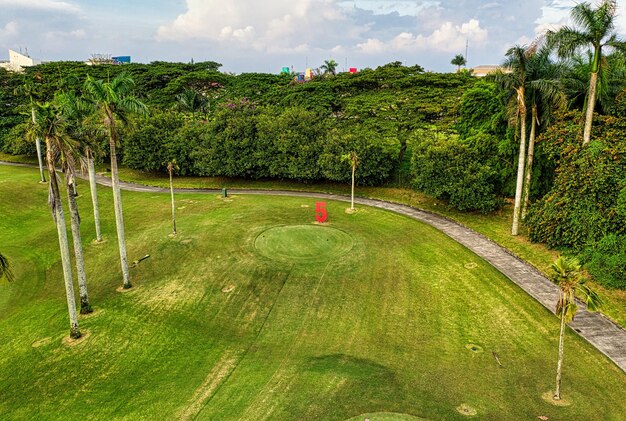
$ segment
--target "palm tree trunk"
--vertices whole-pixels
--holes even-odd
[[[561,400],[560,392],[562,371],[563,356],[564,350],[564,343],[565,321],[565,306],[563,306],[561,317],[560,333],[559,338],[559,342],[558,361],[557,365],[556,386],[555,393],[553,397],[554,400]]]
[[[52,205],[53,215],[57,229],[65,286],[67,303],[70,322],[70,337],[76,339],[81,336],[79,328],[74,295],[70,254],[65,222],[60,193],[54,166],[54,162],[49,140],[46,138],[47,154],[47,163],[50,179],[50,196],[49,201]]]
[[[598,73],[599,72],[592,72],[591,75],[590,80],[588,100],[586,113],[584,130],[583,139],[583,146],[589,143],[590,141],[592,124],[594,111],[596,100]]]
[[[355,163],[353,163],[352,168],[352,176],[351,195],[351,209],[354,210],[354,201],[355,181],[355,171],[356,167]]]
[[[123,280],[123,288],[128,289],[132,287],[130,281],[126,249],[124,228],[122,206],[121,195],[119,185],[117,162],[116,153],[117,134],[112,115],[108,115],[110,142],[109,141],[110,151],[111,167],[112,185],[116,223],[119,250]]]
[[[80,303],[80,314],[87,314],[93,311],[90,305],[86,282],[86,277],[81,237],[80,230],[80,218],[75,196],[72,192],[72,188],[71,188],[75,181],[71,175],[66,174],[66,187],[71,219],[71,230],[72,234],[79,289]]]
[[[536,127],[538,118],[537,113],[537,107],[534,103],[532,107],[531,124],[531,130],[529,140],[526,164],[525,172],[524,195],[523,206],[521,216],[523,221],[526,217],[528,208],[529,198],[532,180],[532,167],[534,156],[534,149],[536,133]]]
[[[521,209],[522,191],[523,186],[526,149],[526,107],[524,101],[524,89],[520,88],[518,92],[518,101],[520,101],[520,148],[519,153],[516,186],[512,230],[512,235],[518,235]]]
[[[98,202],[96,181],[95,176],[95,172],[94,161],[92,152],[88,150],[86,154],[87,156],[87,160],[89,179],[90,187],[93,209],[95,226],[96,234],[96,241],[101,242],[102,240],[100,224],[99,209]]]
[[[170,168],[169,172],[170,184],[171,198],[172,216],[173,230],[173,234],[175,235],[177,234],[176,223],[175,207],[174,194],[173,184],[172,175],[172,171]]]
[[[46,181],[44,173],[42,154],[41,147],[41,142],[39,138],[40,137],[36,137],[36,148],[37,154],[40,173],[40,182],[45,183]],[[33,124],[36,124],[36,120],[34,108],[31,108],[31,113]]]

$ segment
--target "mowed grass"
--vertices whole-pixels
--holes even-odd
[[[125,293],[115,292],[121,281],[110,190],[99,188],[105,244],[95,244],[87,183],[78,184],[89,288],[95,313],[79,319],[86,339],[70,347],[64,340],[69,330],[55,229],[46,204],[47,186],[37,183],[37,170],[0,166],[0,245],[13,264],[17,281],[0,283],[0,419],[303,419],[347,419],[369,413],[373,419],[408,419],[400,414],[429,419],[466,419],[474,411],[476,419],[535,419],[543,414],[551,419],[620,420],[625,412],[626,375],[591,346],[568,330],[566,341],[563,392],[570,405],[559,408],[543,400],[541,395],[553,388],[559,320],[482,260],[429,226],[382,210],[360,207],[356,214],[345,213],[346,203],[328,202],[329,222],[322,227],[314,223],[315,202],[311,199],[238,195],[225,199],[212,195],[177,195],[179,236],[170,237],[169,195],[123,192],[129,260],[151,255],[130,271],[135,288]],[[276,235],[294,243],[286,249]],[[314,252],[308,252],[301,242],[311,242]]]

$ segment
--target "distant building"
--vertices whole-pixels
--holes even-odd
[[[497,65],[480,65],[471,69],[474,76],[479,77],[484,77],[499,70],[505,73],[510,73],[511,71],[510,69]]]
[[[32,58],[26,54],[22,54],[10,49],[9,50],[9,61],[0,62],[0,67],[13,72],[22,72],[25,67],[29,67],[38,65],[42,63],[42,60],[37,60]]]

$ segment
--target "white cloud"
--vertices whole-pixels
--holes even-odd
[[[0,38],[8,38],[13,37],[17,35],[19,31],[19,25],[14,21],[10,21],[2,28],[0,28]]]
[[[49,41],[62,41],[68,39],[83,39],[87,36],[85,30],[81,29],[70,31],[49,31],[44,34],[45,39]]]
[[[378,39],[368,39],[366,42],[357,44],[357,49],[364,53],[373,54],[378,54],[388,51],[406,52],[414,50],[424,50],[428,49],[446,52],[457,52],[464,49],[466,41],[470,41],[475,46],[480,46],[485,44],[488,37],[488,33],[487,29],[481,28],[479,21],[472,19],[467,22],[460,25],[455,25],[451,22],[445,22],[437,29],[427,36],[420,34],[415,35],[409,32],[403,32],[392,39],[385,42]]]
[[[71,13],[78,13],[81,9],[76,5],[65,1],[49,0],[0,0],[0,7],[29,9],[47,11],[53,11]]]
[[[366,27],[361,28],[348,17],[344,9],[340,8],[334,0],[274,0],[270,2],[260,2],[256,0],[187,0],[187,12],[178,16],[172,23],[158,27],[156,38],[160,41],[180,41],[194,39],[213,41],[231,42],[240,47],[249,47],[261,51],[289,51],[300,52],[312,42],[319,46],[327,44],[330,49],[337,44],[336,37],[353,38],[366,30]]]

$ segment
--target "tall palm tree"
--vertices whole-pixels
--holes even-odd
[[[353,151],[348,154],[342,156],[343,160],[350,163],[352,171],[351,176],[351,210],[354,210],[354,203],[355,181],[355,172],[357,167],[359,163],[359,158],[356,152]]]
[[[536,136],[542,121],[546,124],[550,122],[554,110],[566,106],[567,100],[561,78],[564,67],[551,61],[549,48],[541,48],[528,57],[526,73],[527,93],[527,101],[531,108],[531,126],[528,144],[527,157],[524,170],[525,178],[523,192],[523,202],[521,214],[522,221],[525,217],[528,208],[532,178],[532,168],[534,157],[534,149]]]
[[[75,175],[78,162],[84,162],[83,147],[86,142],[83,120],[85,113],[85,108],[80,99],[72,92],[56,94],[55,102],[69,124],[66,129],[68,137],[73,143],[66,142],[62,145],[66,147],[61,156],[61,167],[65,175],[67,195],[70,212],[70,219],[79,289],[80,303],[80,314],[87,314],[92,312],[88,293],[80,227],[80,216],[76,200]]]
[[[575,296],[577,295],[583,298],[589,311],[595,311],[601,303],[599,296],[586,285],[581,273],[581,266],[578,260],[574,258],[561,256],[550,265],[553,272],[552,278],[558,285],[560,292],[556,307],[556,314],[560,319],[561,323],[560,326],[559,345],[555,393],[552,399],[561,400],[561,381],[564,347],[564,339],[565,325],[573,320],[578,308],[575,301]]]
[[[123,280],[123,288],[127,289],[132,287],[129,274],[125,240],[122,205],[117,162],[116,148],[119,141],[118,123],[126,121],[127,113],[131,112],[141,114],[147,114],[147,107],[131,94],[135,85],[133,79],[126,73],[122,73],[111,81],[95,80],[88,76],[84,86],[87,96],[95,106],[96,112],[109,137],[109,142],[111,166],[112,185],[118,242]]]
[[[101,136],[101,132],[97,129],[98,123],[93,121],[93,110],[90,103],[77,95],[74,92],[70,91],[59,96],[66,116],[72,121],[71,128],[71,136],[81,144],[82,149],[81,164],[87,167],[94,218],[96,237],[97,243],[102,241],[95,172],[94,155]]]
[[[333,59],[329,59],[331,60],[325,60],[323,65],[320,66],[320,69],[324,71],[322,72],[325,74],[329,74],[336,75],[336,69],[338,65],[338,63]]]
[[[535,49],[517,45],[508,50],[506,54],[506,59],[502,67],[510,69],[510,73],[505,73],[501,72],[496,75],[496,79],[500,82],[502,86],[512,94],[509,103],[509,110],[512,117],[510,120],[515,124],[519,126],[520,140],[514,208],[512,230],[512,235],[518,235],[521,216],[521,208],[524,177],[526,150],[526,134],[527,116],[526,93],[526,71],[529,58],[535,53]]]
[[[595,9],[587,2],[580,3],[571,9],[570,16],[578,28],[567,26],[563,27],[557,31],[547,31],[547,37],[549,44],[555,47],[559,56],[563,58],[573,57],[581,48],[590,48],[593,52],[590,62],[591,66],[583,137],[583,146],[590,142],[593,115],[596,103],[598,76],[602,68],[604,61],[603,49],[612,49],[626,52],[626,43],[620,39],[614,33],[617,9],[617,2],[613,0],[602,0]]]
[[[66,119],[61,111],[54,103],[47,102],[42,105],[36,103],[35,108],[36,118],[32,121],[28,131],[28,137],[33,138],[39,137],[45,139],[46,149],[46,160],[50,179],[49,186],[49,195],[48,202],[52,212],[52,216],[56,226],[65,285],[67,303],[70,322],[70,337],[75,339],[81,337],[77,316],[74,295],[70,254],[65,221],[57,175],[55,169],[55,163],[58,157],[62,160],[72,160],[71,154],[66,156],[67,151],[72,149],[73,143],[67,135]]]
[[[14,280],[14,277],[11,269],[9,260],[3,255],[0,252],[0,279],[5,278],[10,282]]]
[[[35,98],[39,93],[37,88],[32,79],[24,77],[22,84],[15,89],[14,94],[27,96],[29,100],[30,106],[32,124],[36,124],[35,107]],[[35,137],[35,141],[40,173],[40,182],[45,183],[46,181],[44,173],[44,168],[42,160],[41,141],[39,137]]]
[[[176,163],[176,159],[167,163],[167,168],[169,175],[170,186],[171,198],[172,220],[173,226],[173,235],[177,234],[176,222],[175,203],[174,199],[173,176],[173,171],[178,168]]]
[[[461,66],[464,66],[467,62],[465,58],[462,54],[458,54],[451,60],[451,64],[457,66],[457,72],[461,72],[460,71]]]

